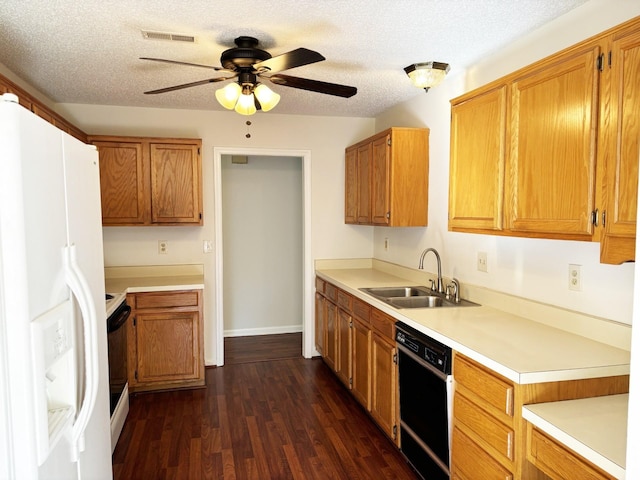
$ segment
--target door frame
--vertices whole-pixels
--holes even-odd
[[[235,147],[214,147],[214,188],[215,288],[215,308],[216,366],[224,366],[224,320],[223,287],[223,240],[222,211],[222,155],[240,155],[294,157],[302,159],[303,186],[303,217],[302,221],[303,231],[303,290],[302,355],[306,358],[311,358],[315,350],[313,344],[313,264],[311,236],[311,150]]]

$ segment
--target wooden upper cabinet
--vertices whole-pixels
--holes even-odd
[[[603,195],[599,218],[604,230],[601,240],[601,262],[616,264],[635,259],[635,245],[638,185],[638,161],[640,154],[640,121],[638,117],[640,108],[640,25],[620,31],[612,36],[610,51],[611,63],[606,65],[603,72],[608,88],[605,92],[601,117],[603,136],[600,137],[604,146],[600,152],[605,169],[605,179],[603,185]]]
[[[103,225],[138,224],[143,224],[147,221],[146,214],[148,210],[145,192],[147,188],[144,178],[143,148],[141,142],[133,143],[103,142],[96,141],[92,143],[98,147],[100,164],[100,177],[102,212]]]
[[[511,140],[508,170],[507,197],[510,201],[507,217],[508,227],[512,231],[566,235],[566,239],[576,235],[585,235],[589,240],[593,232],[591,217],[595,202],[596,134],[599,73],[596,67],[600,49],[599,45],[592,45],[559,57],[514,79],[511,86]]]
[[[371,185],[372,186],[371,199],[372,212],[371,216],[373,225],[389,225],[391,211],[390,200],[390,168],[391,152],[390,154],[391,139],[390,134],[388,134],[377,138],[372,143],[372,171],[373,175]]]
[[[640,125],[637,114],[640,107],[640,17],[638,17],[462,96],[452,100],[449,230],[541,238],[600,241],[600,262],[617,264],[635,259],[635,241],[638,187],[638,161],[640,154]]]
[[[503,229],[503,210],[504,176],[506,149],[505,141],[506,125],[507,85],[500,84],[470,98],[461,98],[452,105],[451,120],[451,144],[449,206],[449,228],[454,231],[477,230],[493,231]]]
[[[199,145],[190,145],[151,143],[150,152],[152,223],[178,223],[197,224],[201,222],[202,203],[201,172]]]
[[[357,147],[357,211],[357,222],[363,224],[370,224],[372,219],[371,200],[371,186],[372,164],[372,150],[371,143],[367,143]]]
[[[202,142],[198,139],[171,139],[128,137],[112,137],[90,136],[89,141],[98,147],[100,160],[103,225],[202,225],[202,183],[200,150]]]
[[[346,172],[349,172],[352,152],[356,150],[356,189],[358,193],[356,202],[357,222],[352,222],[346,214],[344,223],[356,223],[370,225],[393,226],[426,226],[428,215],[428,184],[429,130],[425,128],[398,128],[394,127],[379,133],[346,149]],[[345,180],[352,185],[345,185],[345,192],[353,191],[353,175],[347,174]]]
[[[357,223],[358,206],[357,202],[358,196],[358,186],[357,177],[358,173],[357,164],[357,148],[351,148],[346,150],[345,155],[345,223],[349,224],[353,224]]]

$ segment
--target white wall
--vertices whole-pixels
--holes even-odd
[[[92,134],[186,137],[203,138],[204,227],[104,227],[105,266],[134,265],[203,264],[205,271],[205,364],[216,365],[215,254],[203,254],[202,241],[214,239],[213,147],[228,147],[305,150],[311,150],[312,258],[338,258],[369,257],[373,255],[372,239],[373,231],[371,227],[360,228],[344,225],[344,148],[374,133],[374,119],[359,118],[290,116],[269,112],[251,117],[251,126],[245,125],[246,119],[232,112],[63,104],[57,109],[85,131]],[[169,252],[166,256],[157,253],[157,240],[168,240]]]
[[[427,247],[434,247],[441,253],[444,275],[457,277],[461,282],[485,286],[493,289],[627,324],[631,324],[634,275],[633,263],[614,266],[599,264],[599,243],[535,239],[525,239],[447,232],[448,203],[450,99],[492,80],[625,21],[640,14],[640,2],[623,0],[593,0],[516,42],[469,69],[468,75],[449,76],[444,83],[428,92],[417,91],[415,99],[392,108],[376,119],[376,132],[391,126],[426,126],[430,128],[429,227],[413,229],[376,228],[374,234],[374,254],[376,258],[415,268],[421,251]],[[581,264],[582,292],[568,291],[568,264]],[[488,254],[488,273],[479,272],[476,267],[477,253],[481,251]],[[432,272],[436,271],[433,257],[429,256],[424,268]],[[389,238],[390,248],[384,252],[384,238]]]
[[[221,165],[222,183],[223,250],[224,336],[238,336],[298,332],[302,331],[303,307],[303,196],[302,157],[248,156],[246,164],[233,164],[230,155],[223,155]]]

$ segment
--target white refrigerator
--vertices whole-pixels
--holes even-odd
[[[0,479],[112,479],[110,430],[106,319],[98,155],[96,150],[63,132],[18,104],[16,95],[6,94],[0,97]]]

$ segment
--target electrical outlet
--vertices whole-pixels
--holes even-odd
[[[168,242],[166,241],[165,241],[162,240],[158,241],[158,254],[168,254]]]
[[[203,243],[203,252],[206,253],[211,253],[213,250],[212,241],[210,240],[204,240]]]
[[[581,291],[581,266],[574,264],[569,264],[568,275],[568,289],[576,291]]]
[[[384,240],[384,251],[388,251],[389,249],[389,239],[385,237]]]
[[[483,272],[488,272],[487,257],[487,253],[485,252],[478,252],[477,255],[477,270]]]

